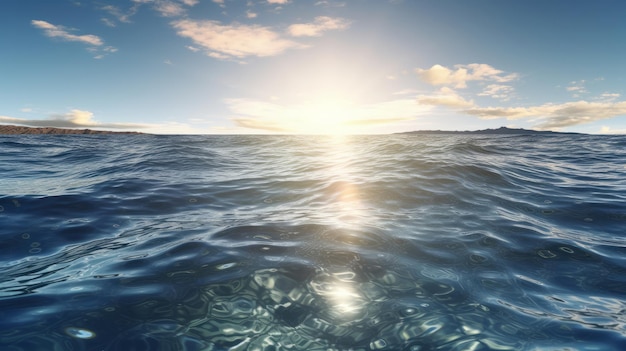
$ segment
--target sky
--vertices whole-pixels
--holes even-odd
[[[85,128],[171,134],[374,134],[424,130],[472,130],[505,127],[600,134],[626,133],[626,3],[622,0],[521,0],[118,0],[4,0],[0,2],[0,123],[37,127]]]

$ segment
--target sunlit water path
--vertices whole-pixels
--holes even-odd
[[[8,351],[61,350],[234,350],[586,350],[624,350],[626,339],[626,137],[573,135],[527,136],[402,135],[334,137],[300,136],[0,136],[0,349]]]

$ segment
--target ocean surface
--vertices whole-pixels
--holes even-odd
[[[176,136],[138,135],[0,136],[0,351],[149,351],[411,350],[479,350],[620,351],[626,349],[626,136],[555,135],[450,135],[318,136]]]

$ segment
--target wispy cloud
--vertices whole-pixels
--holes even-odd
[[[106,25],[112,27],[116,27],[117,25],[116,21],[124,23],[131,23],[131,18],[136,12],[138,7],[137,5],[132,6],[126,13],[118,7],[111,5],[107,5],[100,8],[104,11],[114,19],[108,18],[102,18],[102,22]]]
[[[180,4],[172,2],[159,2],[155,7],[155,8],[162,16],[167,17],[171,17],[178,16],[182,15],[185,11],[185,10]]]
[[[32,20],[31,23],[36,28],[42,29],[45,35],[52,38],[58,38],[65,41],[77,42],[88,45],[87,50],[95,55],[94,58],[99,59],[106,55],[117,51],[117,49],[111,46],[105,46],[103,40],[98,36],[90,34],[78,35],[70,33],[70,30],[62,26],[52,24],[42,20]]]
[[[72,41],[79,42],[90,45],[95,46],[100,46],[104,44],[101,38],[95,35],[88,34],[84,35],[79,35],[71,34],[67,29],[62,26],[54,25],[48,22],[41,20],[32,20],[31,23],[34,26],[43,30],[45,35],[49,37],[55,38],[59,38],[66,41]]]
[[[267,27],[256,25],[245,25],[241,24],[223,25],[216,21],[198,21],[186,19],[173,22],[172,25],[180,36],[190,38],[195,44],[204,48],[209,56],[221,59],[244,58],[250,56],[264,57],[277,55],[289,49],[302,48],[306,46],[284,38],[278,33]]]
[[[568,92],[572,93],[572,97],[577,98],[578,98],[582,95],[588,93],[587,89],[585,87],[586,80],[581,80],[579,81],[573,81],[565,88]]]
[[[523,119],[526,118],[535,123],[535,127],[539,129],[559,129],[584,124],[616,117],[622,115],[626,115],[626,101],[614,102],[599,102],[578,101],[559,104],[545,104],[537,106],[525,107],[488,107],[484,108],[478,107],[469,109],[464,111],[465,113],[485,119],[504,118],[511,120]]]
[[[482,92],[477,94],[479,96],[486,96],[504,101],[508,101],[511,97],[514,91],[513,87],[509,85],[497,84],[489,84],[484,88]]]
[[[266,1],[270,4],[286,4],[290,2],[290,0],[268,0]]]
[[[312,102],[297,104],[283,104],[252,99],[226,99],[226,103],[233,114],[232,120],[237,126],[247,128],[273,132],[306,133],[327,133],[331,131],[338,131],[357,132],[371,126],[392,125],[404,121],[409,121],[425,114],[432,108],[428,106],[420,105],[413,99],[400,99],[365,105],[357,105],[338,101],[334,103]]]
[[[415,71],[422,80],[432,85],[442,85],[451,86],[455,88],[466,88],[469,81],[494,81],[500,83],[512,81],[517,79],[518,75],[514,73],[507,74],[503,71],[497,69],[487,64],[482,64],[475,63],[466,65],[455,65],[453,69],[448,68],[438,64],[434,65],[428,69],[423,69],[419,68]]]
[[[428,95],[422,95],[418,96],[417,100],[418,104],[440,106],[444,106],[452,108],[468,108],[474,106],[474,101],[472,100],[469,101],[459,95],[452,89],[445,87],[434,94]]]
[[[145,124],[123,123],[102,123],[98,122],[93,119],[93,112],[75,109],[65,114],[55,114],[46,119],[26,119],[4,116],[0,116],[0,123],[8,123],[36,127],[76,128],[99,128],[122,129],[138,129],[151,127],[152,125]]]
[[[212,2],[218,4],[221,8],[225,8],[224,0],[212,0]]]
[[[199,3],[199,0],[131,0],[134,4],[133,6],[125,16],[129,17],[135,14],[141,5],[149,5],[163,17],[176,17],[184,15],[187,11],[187,7],[192,7]],[[110,14],[119,18],[119,14],[125,15],[123,13],[112,6],[108,6],[103,9],[107,10]],[[120,19],[121,23],[126,21]]]
[[[342,1],[336,1],[324,0],[320,0],[315,3],[315,6],[332,7],[344,7],[346,6],[346,2]]]
[[[619,93],[602,93],[598,98],[597,96],[597,100],[608,101],[606,102],[611,102],[615,100],[621,96]]]
[[[340,30],[349,27],[351,21],[341,18],[334,18],[326,16],[319,16],[314,19],[314,22],[310,23],[296,24],[290,25],[288,28],[288,33],[292,36],[314,36],[312,37],[321,36],[325,31],[334,30]]]

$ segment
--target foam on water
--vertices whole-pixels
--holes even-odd
[[[626,341],[626,239],[623,232],[626,222],[626,138],[622,137],[572,135],[556,136],[497,136],[405,135],[342,137],[266,136],[169,136],[127,135],[121,136],[0,136],[0,349],[9,351],[54,350],[276,350],[621,350]]]

